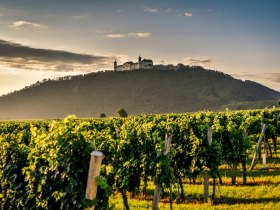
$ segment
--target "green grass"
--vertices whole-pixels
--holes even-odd
[[[239,209],[268,209],[272,210],[280,209],[280,165],[279,150],[276,154],[274,153],[272,158],[267,158],[267,169],[263,171],[261,162],[256,165],[255,169],[251,171],[247,170],[247,184],[242,186],[242,177],[241,166],[239,166],[239,170],[237,174],[237,184],[234,186],[231,185],[231,172],[228,166],[225,165],[221,167],[221,172],[223,183],[222,185],[217,185],[216,190],[216,197],[214,202],[209,201],[208,203],[203,202],[203,178],[199,177],[196,181],[196,184],[191,184],[188,180],[184,180],[184,191],[186,198],[177,203],[179,195],[178,192],[178,184],[173,185],[173,193],[172,208],[173,210],[186,209]],[[147,189],[147,196],[139,195],[133,198],[128,193],[129,201],[130,210],[139,209],[151,209],[153,196],[154,186],[152,182],[150,182]],[[120,194],[116,194],[110,198],[110,205],[114,204],[116,209],[124,209],[122,198]],[[161,199],[159,206],[160,210],[170,210],[170,200],[169,191],[165,191],[165,197]],[[209,190],[210,197],[212,193],[212,185]],[[248,161],[247,169],[249,167],[250,161]],[[210,184],[212,181],[210,178]]]

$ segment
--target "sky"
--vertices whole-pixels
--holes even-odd
[[[9,93],[47,78],[55,78],[68,75],[84,74],[101,70],[112,70],[115,58],[121,64],[126,61],[132,61],[136,62],[139,55],[143,58],[152,59],[155,64],[171,64],[200,65],[207,69],[219,70],[241,80],[253,80],[280,92],[280,0],[133,0],[4,0],[0,0],[0,95]]]

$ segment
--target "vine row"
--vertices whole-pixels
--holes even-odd
[[[261,124],[265,123],[267,127],[265,137],[275,139],[279,133],[278,122],[279,109],[272,109],[241,111],[229,111],[216,113],[210,112],[204,112],[181,114],[131,116],[127,118],[114,118],[78,119],[74,116],[70,116],[62,120],[0,122],[0,181],[0,205],[2,209],[84,209],[85,205],[95,204],[97,209],[109,209],[108,198],[112,192],[118,192],[122,194],[125,206],[128,210],[127,195],[129,191],[133,196],[140,193],[146,194],[148,181],[152,180],[164,190],[169,190],[171,183],[179,182],[181,190],[181,196],[185,197],[182,180],[187,179],[195,182],[196,178],[207,171],[213,179],[220,178],[219,166],[226,163],[234,167],[239,163],[243,163],[244,181],[246,183],[246,163],[261,132]],[[92,202],[85,201],[85,193],[90,154],[94,150],[102,151],[105,155],[101,169],[102,179],[96,201]],[[167,155],[163,155],[164,149],[164,138],[167,133],[172,134],[171,150]],[[213,132],[212,145],[208,145],[207,134],[211,126]]]

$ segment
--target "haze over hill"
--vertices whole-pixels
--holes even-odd
[[[109,71],[69,77],[61,78],[57,80],[47,80],[36,84],[16,92],[0,97],[0,119],[34,119],[59,118],[64,117],[70,114],[74,114],[80,117],[88,117],[99,116],[100,113],[104,113],[108,116],[115,115],[116,108],[124,108],[129,114],[154,113],[173,113],[207,110],[220,110],[226,107],[237,108],[255,108],[259,106],[266,106],[276,100],[280,97],[280,93],[262,85],[251,81],[241,81],[223,73],[211,70],[206,70],[201,67],[193,66],[194,67],[185,66],[177,71],[171,70],[139,70],[116,72]]]

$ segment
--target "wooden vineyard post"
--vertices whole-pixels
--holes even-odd
[[[87,183],[86,194],[86,199],[93,200],[96,198],[97,190],[98,187],[96,181],[96,176],[97,178],[100,174],[100,170],[102,161],[104,158],[104,156],[102,152],[94,151],[91,154],[91,156],[89,170]],[[93,206],[93,207],[87,208],[84,210],[94,210],[95,207]]]
[[[265,141],[264,148],[264,153],[262,155],[262,169],[266,169],[266,158],[268,150],[268,142],[266,142],[266,138],[264,136],[264,143]]]
[[[209,175],[206,171],[204,174],[204,202],[207,202],[209,198]]]
[[[161,191],[161,187],[158,185],[157,184],[154,192],[154,194],[152,206],[152,210],[157,210],[159,209],[158,205],[160,198]],[[172,134],[170,133],[169,133],[165,135],[165,149],[163,153],[163,155],[167,155],[170,151],[171,142],[172,138]]]
[[[246,159],[244,160],[242,160],[242,164],[243,178],[243,184],[245,185],[247,183],[246,170]],[[246,141],[248,138],[248,133],[246,130],[243,134],[243,141]]]
[[[159,199],[160,201],[161,187],[158,185],[157,184],[154,192],[154,194],[152,208],[152,210],[156,210],[160,209],[158,207]]]
[[[262,169],[266,169],[266,153],[263,153],[262,156]]]
[[[204,202],[207,202],[209,198],[209,176],[208,172],[205,172],[204,175]],[[208,143],[211,147],[212,143],[212,129],[210,126],[208,129],[207,139],[208,137]]]
[[[259,153],[261,149],[261,143],[263,140],[265,135],[266,127],[266,126],[263,122],[262,125],[261,134],[257,143],[254,155],[250,168],[250,170],[253,170],[254,166],[255,167],[259,154]]]

